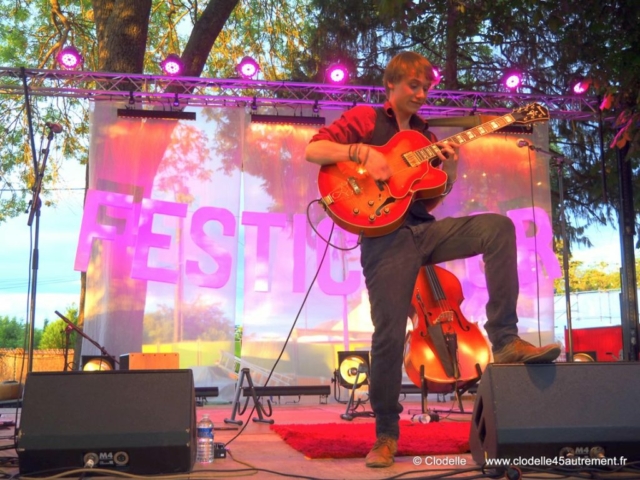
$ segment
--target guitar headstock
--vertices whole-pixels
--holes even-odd
[[[549,112],[547,108],[537,103],[532,103],[516,109],[512,113],[517,123],[526,123],[524,124],[546,121],[550,119]]]

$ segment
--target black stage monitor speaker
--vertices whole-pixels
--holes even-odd
[[[640,460],[640,409],[637,404],[640,397],[640,363],[608,362],[604,363],[580,363],[489,365],[481,378],[473,411],[470,438],[470,446],[473,460],[481,465],[488,458],[494,459],[537,458],[598,457],[615,458],[626,457],[626,462]],[[557,463],[548,467],[561,466]]]
[[[16,443],[20,474],[53,474],[65,469],[81,468],[89,465],[143,475],[191,471],[195,458],[195,403],[192,370],[148,370],[144,371],[118,371],[31,373],[25,383],[21,420]]]

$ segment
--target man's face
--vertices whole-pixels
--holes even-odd
[[[398,114],[415,114],[425,102],[431,85],[431,81],[426,79],[425,74],[413,71],[403,77],[403,79],[394,84],[389,82],[389,101]]]

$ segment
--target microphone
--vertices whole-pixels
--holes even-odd
[[[533,149],[533,147],[528,140],[522,139],[522,138],[517,140],[517,145],[519,148],[526,147]]]
[[[54,133],[61,133],[63,129],[62,126],[56,123],[48,122],[45,123],[46,127],[47,127]]]

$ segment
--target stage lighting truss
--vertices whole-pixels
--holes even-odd
[[[350,389],[354,387],[358,388],[368,382],[369,374],[369,366],[370,364],[368,351],[340,351],[338,354],[338,365],[337,376],[339,384],[344,387]]]
[[[81,71],[77,70],[49,70],[27,69],[23,72],[30,81],[30,93],[34,96],[82,98],[126,103],[131,96],[136,104],[170,105],[177,92],[181,101],[190,106],[248,106],[255,96],[262,98],[261,105],[273,107],[292,104],[311,107],[317,103],[322,110],[351,108],[355,104],[382,106],[387,98],[383,87],[255,80],[173,77],[170,83],[173,90],[167,91],[167,76],[153,75]],[[598,97],[586,95],[552,95],[511,92],[473,92],[432,89],[420,113],[424,117],[467,116],[473,113],[477,115],[503,115],[517,107],[535,102],[546,105],[553,119],[584,121],[599,119],[600,113]],[[0,93],[23,95],[22,69],[14,67],[0,67]]]
[[[81,370],[86,372],[105,371],[115,370],[115,361],[112,357],[108,356],[96,355],[83,355],[81,358],[82,361]]]

